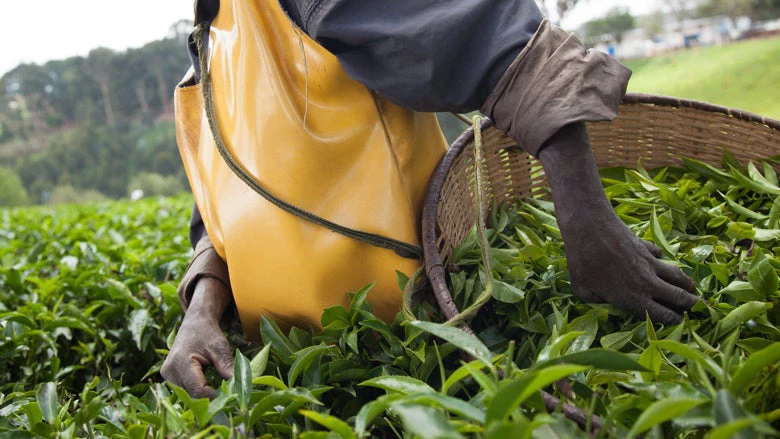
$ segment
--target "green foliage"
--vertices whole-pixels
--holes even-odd
[[[624,34],[635,27],[635,18],[624,8],[617,7],[610,10],[606,16],[590,21],[585,24],[585,34],[587,39],[592,43],[597,42],[599,38],[606,36],[612,40],[620,43]]]
[[[48,204],[55,206],[65,204],[75,204],[94,203],[106,200],[105,195],[93,189],[79,190],[70,185],[59,185],[54,188],[49,197]]]
[[[780,80],[780,69],[775,61],[780,58],[780,37],[773,37],[735,42],[726,46],[702,47],[639,60],[624,60],[626,66],[632,69],[633,73],[628,88],[630,92],[652,93],[698,100],[754,112],[763,116],[780,120],[780,88],[776,87]]]
[[[493,272],[487,273],[475,232],[455,249],[449,283],[456,302],[463,310],[483,291],[488,275],[522,291],[522,297],[497,295],[470,322],[477,338],[441,323],[443,316],[429,300],[412,310],[417,320],[406,321],[400,312],[393,323],[382,322],[371,313],[371,285],[351,294],[350,306],[324,309],[321,331],[282,330],[266,317],[259,326],[263,347],[238,343],[233,379],[220,383],[211,377],[218,394],[214,400],[192,399],[182,388],[154,382],[171,333],[180,320],[175,287],[190,254],[184,237],[191,200],[185,197],[48,210],[32,209],[0,212],[0,362],[0,435],[156,437],[448,437],[590,437],[558,411],[548,415],[540,391],[548,391],[586,415],[598,415],[601,426],[595,437],[769,437],[776,436],[780,401],[780,332],[777,327],[780,233],[775,233],[778,179],[771,166],[718,170],[688,159],[686,169],[638,170],[610,169],[603,172],[604,187],[618,214],[638,235],[665,246],[669,262],[679,265],[697,281],[702,300],[681,324],[665,327],[637,320],[606,304],[584,304],[571,293],[563,248],[550,203],[538,200],[511,208],[492,208],[488,220]]]
[[[0,207],[12,207],[26,205],[29,201],[28,195],[19,177],[13,170],[5,167],[0,167],[0,188],[3,188],[0,192]]]
[[[154,173],[143,172],[132,178],[128,186],[128,195],[135,190],[139,189],[143,191],[144,196],[171,196],[176,195],[184,191],[184,189],[179,179],[173,176],[165,176]]]
[[[708,17],[720,15],[726,15],[732,18],[736,18],[742,16],[747,16],[755,20],[769,20],[778,18],[780,15],[780,0],[703,0],[696,5],[695,15],[702,17]]]
[[[185,179],[175,140],[172,102],[174,88],[190,64],[186,49],[185,36],[180,30],[186,26],[177,26],[175,35],[125,52],[117,52],[104,48],[95,49],[86,56],[51,61],[42,65],[22,64],[0,77],[0,165],[11,167],[20,177],[34,203],[45,204],[51,191],[58,185],[71,185],[79,190],[94,189],[113,198],[124,197],[131,177],[144,171],[175,177],[183,184]]]

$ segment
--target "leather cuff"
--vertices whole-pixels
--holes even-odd
[[[185,311],[188,307],[198,280],[207,277],[216,279],[223,283],[228,290],[230,290],[230,284],[227,266],[217,253],[207,235],[204,235],[198,242],[196,246],[194,255],[186,270],[183,278],[178,288],[179,299],[182,307]]]
[[[577,37],[544,20],[532,38],[506,71],[481,107],[481,111],[495,121],[496,127],[506,132],[531,154],[536,157],[545,141],[561,128],[572,123],[614,120],[617,115],[618,108],[627,86],[631,71],[613,58],[596,50],[587,50]]]

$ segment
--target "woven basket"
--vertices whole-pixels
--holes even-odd
[[[651,95],[627,94],[621,105],[618,118],[614,122],[589,124],[587,128],[598,167],[628,166],[634,167],[640,159],[645,168],[680,165],[682,155],[718,166],[726,149],[741,163],[780,155],[780,122],[753,114],[701,102]],[[473,177],[473,130],[469,129],[455,141],[436,169],[429,184],[423,214],[422,233],[426,270],[439,304],[449,319],[457,313],[446,285],[445,271],[454,247],[464,239],[476,222],[470,182]],[[482,132],[488,196],[499,204],[525,198],[545,196],[548,192],[541,164],[518,146],[516,142],[497,129],[486,118],[482,125]]]

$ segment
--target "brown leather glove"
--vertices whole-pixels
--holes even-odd
[[[616,215],[604,193],[583,123],[562,128],[544,146],[539,155],[552,190],[558,222],[564,241],[571,281],[574,293],[586,301],[606,301],[642,319],[646,311],[653,321],[666,324],[679,323],[682,319],[681,313],[691,308],[699,299],[692,294],[696,288],[695,282],[680,270],[659,260],[661,251],[653,244],[639,239]]]
[[[182,323],[169,353],[164,362],[160,372],[164,379],[185,389],[194,397],[199,398],[206,397],[213,398],[215,394],[214,388],[208,386],[203,370],[203,366],[213,366],[223,379],[229,379],[233,374],[233,358],[232,349],[220,327],[220,320],[225,310],[232,301],[232,294],[221,281],[211,278],[202,278],[197,282]]]
[[[237,318],[232,305],[233,301],[227,267],[225,263],[216,252],[208,236],[204,235],[196,246],[194,256],[187,269],[178,290],[180,302],[185,312],[185,316],[169,353],[161,369],[161,375],[168,381],[184,388],[194,397],[214,397],[215,390],[207,384],[203,370],[203,366],[213,366],[223,379],[229,379],[233,372],[233,359],[232,350],[222,330],[220,322],[225,326]]]

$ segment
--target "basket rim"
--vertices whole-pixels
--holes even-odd
[[[778,120],[744,110],[727,107],[703,101],[673,97],[674,96],[659,95],[643,93],[626,93],[622,100],[622,104],[647,104],[661,106],[684,108],[688,108],[726,115],[741,120],[766,125],[775,130],[780,131],[780,120]]]
[[[469,127],[455,140],[437,165],[429,181],[423,206],[421,234],[424,257],[424,268],[436,298],[442,310],[449,320],[459,312],[449,292],[446,282],[446,274],[443,261],[437,245],[438,235],[436,228],[437,210],[444,182],[455,160],[466,147],[473,141],[474,135],[473,127]],[[780,132],[780,121],[753,113],[700,101],[667,96],[642,93],[627,93],[622,100],[622,104],[634,104],[681,108],[687,108],[724,115],[743,121],[764,125],[775,131]],[[480,129],[484,130],[493,125],[493,121],[488,118],[483,118]]]

